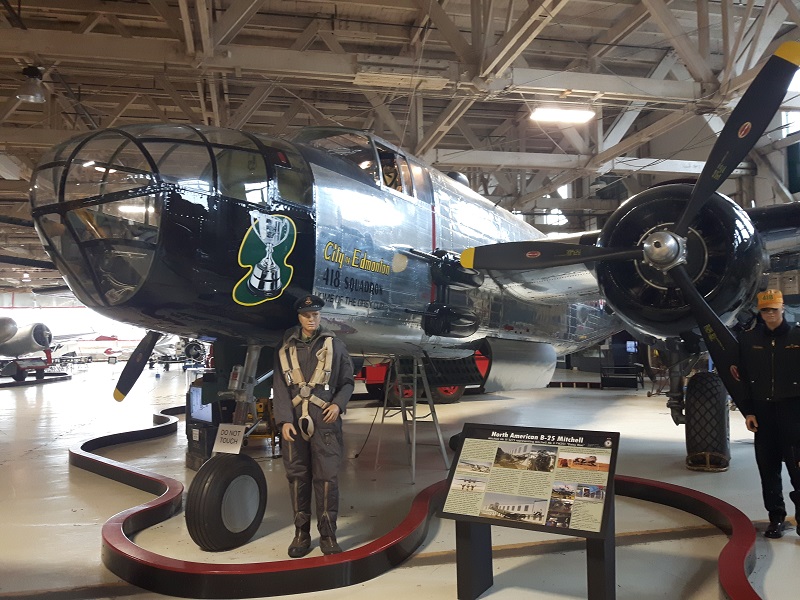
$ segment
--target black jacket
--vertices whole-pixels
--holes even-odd
[[[774,330],[770,330],[762,323],[757,324],[754,328],[739,335],[740,349],[739,371],[748,394],[747,402],[741,409],[744,414],[753,414],[754,403],[780,400],[800,396],[800,329],[784,321]]]

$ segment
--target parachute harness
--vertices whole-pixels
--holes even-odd
[[[306,382],[299,365],[296,346],[285,344],[279,354],[281,366],[287,386],[298,385],[298,392],[292,400],[293,408],[301,404],[301,414],[298,423],[302,437],[308,441],[314,433],[314,424],[308,413],[308,405],[312,403],[324,410],[331,404],[313,394],[314,388],[321,385],[328,391],[333,357],[333,341],[331,337],[326,337],[322,347],[316,352],[317,364],[310,380]]]

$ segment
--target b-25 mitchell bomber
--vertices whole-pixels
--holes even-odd
[[[557,356],[585,349],[625,327],[639,339],[679,359],[707,348],[734,401],[742,390],[729,371],[739,355],[729,327],[750,304],[760,284],[772,232],[797,218],[796,206],[778,206],[778,219],[765,209],[749,213],[716,191],[754,145],[777,110],[800,60],[800,43],[785,43],[764,67],[732,113],[696,184],[663,185],[638,194],[620,206],[601,230],[550,242],[534,227],[381,138],[359,130],[327,127],[305,128],[291,141],[245,132],[190,125],[142,124],[89,132],[57,146],[45,155],[32,176],[32,215],[45,248],[78,299],[101,314],[150,330],[124,371],[115,394],[121,399],[129,390],[162,332],[213,342],[218,380],[226,382],[234,363],[244,363],[235,390],[219,390],[236,398],[238,407],[250,405],[259,375],[271,369],[272,350],[296,319],[291,305],[310,291],[326,299],[322,321],[344,341],[352,354],[367,361],[424,355],[439,372],[479,350],[490,359],[486,390],[544,387],[551,379]],[[687,435],[716,439],[727,432],[725,394],[707,394],[708,384],[689,387],[686,400]],[[263,505],[241,507],[252,512],[250,526],[238,532],[221,531],[219,548],[249,540],[263,516]],[[718,423],[712,432],[702,430],[707,422]],[[261,471],[253,462],[252,478]]]

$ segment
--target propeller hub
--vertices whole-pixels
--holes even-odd
[[[645,263],[654,268],[664,271],[671,269],[680,264],[686,264],[686,238],[681,237],[669,231],[662,231],[652,233],[646,237],[643,246],[644,259]]]

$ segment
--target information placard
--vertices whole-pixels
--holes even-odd
[[[450,470],[448,492],[441,517],[529,529],[583,537],[603,537],[608,521],[608,503],[614,500],[609,488],[613,481],[619,438],[619,432],[570,430],[466,423],[463,430],[463,443]]]

